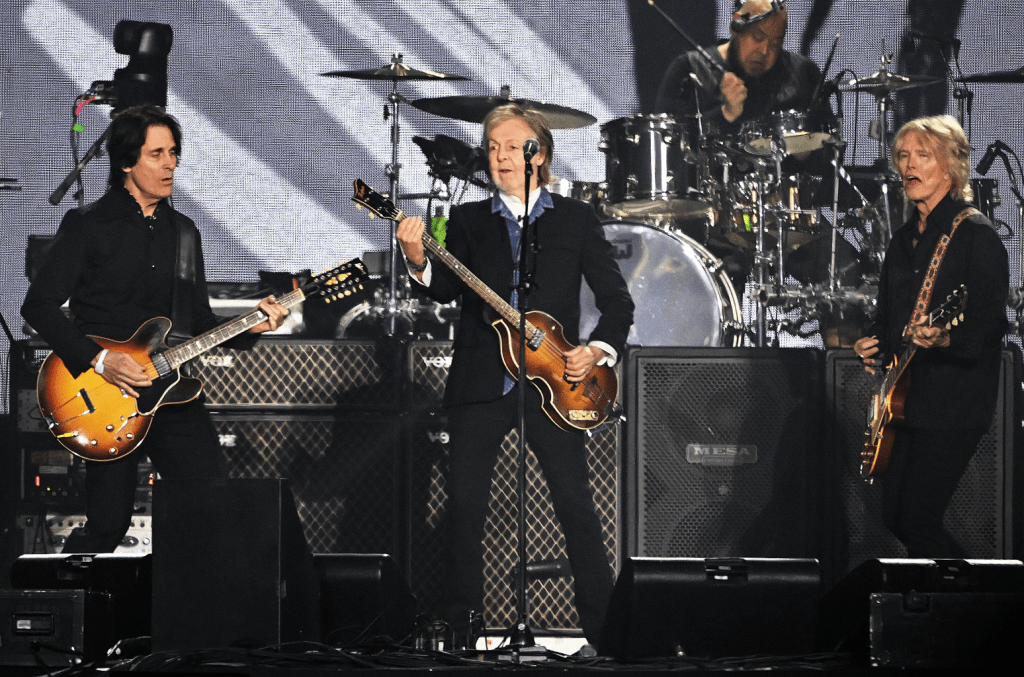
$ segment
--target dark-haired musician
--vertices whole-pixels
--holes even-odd
[[[510,288],[516,276],[522,218],[528,191],[531,220],[536,219],[537,243],[535,288],[529,297],[529,309],[544,311],[561,322],[567,342],[579,345],[580,291],[584,278],[593,290],[601,317],[587,344],[565,353],[565,378],[578,383],[599,363],[612,364],[621,356],[633,316],[633,303],[592,206],[547,192],[554,141],[545,119],[538,113],[507,104],[491,112],[484,122],[483,143],[489,151],[489,174],[496,189],[492,198],[452,208],[446,238],[448,251],[515,307]],[[461,318],[444,399],[447,408],[450,449],[447,568],[448,584],[441,615],[459,625],[467,610],[483,611],[482,543],[492,473],[505,435],[518,424],[518,393],[501,360],[498,337],[484,303],[443,265],[429,263],[422,244],[423,221],[412,217],[399,223],[398,237],[414,277],[436,301],[448,302],[462,295]],[[595,644],[612,586],[612,575],[590,486],[584,432],[560,430],[542,411],[540,398],[535,387],[526,385],[526,437],[543,470],[566,541],[575,583],[576,606],[586,638]],[[529,138],[539,141],[539,152],[530,159],[535,168],[527,191],[523,145]]]
[[[126,352],[103,350],[89,335],[120,341],[128,340],[144,322],[158,316],[171,318],[175,334],[194,335],[219,325],[210,307],[198,230],[193,221],[175,210],[169,201],[182,144],[181,128],[175,119],[156,106],[140,106],[121,111],[110,124],[108,147],[110,160],[109,189],[100,199],[82,209],[71,209],[63,219],[49,253],[23,303],[22,314],[76,377],[90,368],[129,395],[138,397],[136,389],[152,384],[142,365]],[[113,552],[128,530],[133,512],[139,461],[147,454],[162,477],[172,479],[221,477],[225,473],[213,424],[199,399],[165,407],[156,415],[140,452],[110,461],[86,461],[87,524],[71,532],[63,552]],[[275,329],[288,310],[269,297],[258,304],[269,319],[251,330],[254,334]],[[60,308],[68,300],[74,321],[68,319]],[[238,348],[252,344],[253,338],[235,343]]]
[[[880,351],[887,364],[908,340],[919,347],[908,366],[909,387],[904,400],[904,420],[895,430],[895,443],[883,476],[883,522],[907,548],[909,557],[962,557],[967,555],[943,528],[944,515],[958,483],[992,419],[998,393],[1002,339],[1007,327],[1006,304],[1009,282],[1007,253],[989,220],[976,210],[970,211],[969,144],[959,123],[949,115],[921,118],[908,122],[898,132],[892,146],[893,163],[900,174],[906,198],[917,206],[910,219],[894,234],[884,261],[877,300],[878,318],[867,334],[853,345],[869,370],[880,365]],[[912,315],[943,235],[951,236],[932,284],[929,312],[962,284],[968,295],[963,320],[950,330],[943,324],[932,326]]]

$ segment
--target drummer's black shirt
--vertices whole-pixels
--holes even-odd
[[[722,77],[721,71],[711,66],[699,52],[692,51],[681,54],[673,60],[662,79],[655,107],[655,113],[666,113],[679,117],[691,116],[698,112],[698,105],[693,93],[696,87],[700,110],[706,127],[705,132],[719,136],[731,136],[739,132],[744,122],[756,120],[769,113],[792,110],[805,113],[811,106],[813,97],[822,77],[821,71],[815,63],[801,55],[782,50],[771,70],[760,76],[755,77],[737,72],[746,86],[748,92],[743,112],[734,122],[727,122],[722,112],[722,99],[719,87]],[[718,66],[736,72],[714,47],[707,51]],[[831,118],[827,103],[820,103],[816,110],[820,114]],[[698,88],[691,77],[692,72],[701,83]]]

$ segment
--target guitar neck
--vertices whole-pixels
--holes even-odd
[[[164,356],[170,368],[175,369],[184,363],[241,334],[266,321],[267,315],[257,308],[228,322],[189,340],[164,352]],[[306,298],[303,289],[297,289],[277,299],[277,303],[290,309],[302,303]]]
[[[887,371],[884,378],[881,393],[887,393],[891,392],[897,382],[903,374],[911,359],[915,353],[917,348],[916,344],[911,343],[903,350],[898,359]]]
[[[428,231],[424,230],[422,238],[423,245],[428,250],[488,304],[501,315],[504,320],[514,327],[519,327],[520,313],[484,283],[436,241]],[[536,329],[531,323],[526,322],[526,336],[532,337]],[[399,221],[407,217],[402,211],[398,209],[398,215],[393,219]]]

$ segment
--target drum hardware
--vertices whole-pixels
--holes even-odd
[[[488,185],[487,181],[476,177],[476,173],[488,171],[488,158],[482,147],[469,144],[456,138],[442,134],[438,134],[432,138],[417,136],[412,137],[413,142],[417,144],[426,157],[431,176],[441,179],[446,185],[453,177],[485,189]]]
[[[874,300],[877,294],[877,286],[864,285],[831,289],[826,285],[811,285],[804,286],[782,285],[754,290],[758,300],[766,306],[777,306],[787,312],[797,310],[796,318],[780,318],[773,323],[777,333],[781,331],[804,338],[819,332],[826,347],[848,347],[862,334],[863,326],[875,313]],[[818,322],[817,330],[805,329],[804,325],[810,322]]]
[[[954,79],[959,82],[992,83],[1024,83],[1024,66],[1018,69],[987,72],[958,77]]]
[[[384,121],[391,120],[391,163],[385,168],[391,184],[390,194],[396,201],[401,195],[399,188],[401,165],[398,161],[398,151],[400,140],[400,104],[406,100],[398,90],[398,83],[402,81],[425,80],[469,80],[465,76],[415,69],[404,63],[402,54],[396,53],[392,56],[390,65],[374,69],[335,71],[324,73],[323,76],[376,81],[391,81],[391,90],[388,97],[389,108],[386,104],[383,113]],[[398,284],[398,262],[397,223],[388,220],[390,233],[389,244],[389,282],[387,296],[381,301],[384,303],[382,315],[386,322],[386,336],[394,336],[397,331],[397,316],[400,311],[400,290]]]
[[[587,113],[567,107],[546,102],[512,97],[510,87],[504,84],[498,96],[451,96],[418,99],[410,102],[413,107],[438,116],[480,124],[492,110],[503,105],[515,104],[524,109],[534,111],[544,116],[550,129],[568,129],[586,127],[596,122],[597,118]]]
[[[636,304],[635,318],[627,343],[639,346],[740,346],[742,341],[742,313],[739,299],[723,267],[723,262],[693,239],[681,234],[636,221],[606,221],[604,225],[605,234],[613,249],[613,253]],[[581,291],[580,337],[585,339],[596,326],[600,316],[589,288],[585,286]]]

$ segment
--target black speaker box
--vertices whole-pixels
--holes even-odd
[[[630,352],[627,385],[627,431],[624,475],[626,552],[645,557],[806,557],[815,556],[817,489],[820,485],[820,456],[822,398],[820,351],[808,349],[639,348]]]
[[[758,654],[779,655],[807,653],[813,648],[815,613],[819,596],[818,563],[811,559],[729,558],[713,559],[687,558],[649,558],[633,557],[626,561],[614,587],[599,645],[599,653],[621,659],[680,656],[715,658]]]
[[[34,641],[47,646],[73,650],[86,659],[101,658],[118,640],[150,636],[152,564],[150,555],[98,554],[21,555],[11,567],[11,584],[15,591],[5,591],[1,624],[9,635],[6,639],[18,646]],[[35,664],[34,659],[22,650],[12,650],[14,654],[0,653],[14,664]],[[44,651],[40,656],[49,662],[64,662],[73,657]]]
[[[819,650],[848,652],[860,662],[903,667],[941,667],[977,665],[1008,654],[1007,643],[1024,631],[1024,562],[1013,560],[872,559],[862,563],[832,588],[822,599],[819,609],[817,643]]]
[[[829,350],[826,359],[829,431],[832,456],[829,484],[833,489],[821,506],[830,512],[822,556],[824,578],[833,584],[863,562],[875,558],[903,558],[907,550],[881,523],[881,483],[869,484],[860,477],[859,465],[866,423],[866,412],[875,383],[851,350]],[[1014,456],[1017,440],[1015,430],[1019,425],[1016,393],[1020,387],[1018,350],[1007,348],[1003,353],[998,400],[992,422],[962,478],[944,518],[945,526],[970,557],[999,559],[1012,557],[1015,533],[1015,481]]]
[[[232,646],[265,646],[291,641],[319,640],[319,593],[311,552],[302,531],[287,480],[276,479],[158,481],[154,486],[153,613],[153,650],[184,650]]]
[[[388,554],[318,554],[313,557],[320,589],[321,631],[324,643],[336,646],[385,641],[394,645],[411,633],[416,614],[416,600],[394,560]]]

